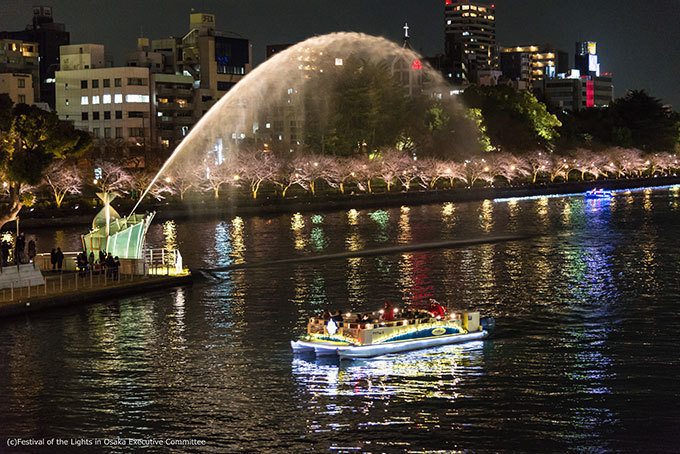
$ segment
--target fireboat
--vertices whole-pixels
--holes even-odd
[[[359,359],[428,348],[451,344],[485,339],[496,324],[492,317],[480,318],[480,313],[471,311],[450,311],[437,303],[427,308],[407,308],[403,310],[386,305],[385,309],[370,313],[350,313],[312,317],[308,321],[306,334],[296,341],[290,341],[294,353],[313,353],[318,356],[330,356],[335,355],[341,359]]]

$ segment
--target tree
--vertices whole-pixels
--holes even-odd
[[[619,126],[630,130],[632,146],[647,151],[671,151],[678,142],[678,114],[665,107],[660,100],[649,95],[643,90],[631,90],[623,97],[613,102],[611,108],[619,120]]]
[[[240,152],[237,158],[238,182],[244,182],[248,187],[253,199],[256,199],[260,188],[263,182],[272,180],[276,173],[280,165],[280,161],[270,152],[254,151],[256,152]]]
[[[503,85],[495,86],[482,86],[472,85],[463,92],[462,98],[467,107],[471,109],[480,109],[483,120],[482,124],[485,128],[492,146],[497,149],[521,151],[538,147],[545,148],[558,136],[557,129],[561,124],[557,117],[547,111],[546,106],[538,101],[534,95],[526,91],[518,91],[508,86]]]
[[[54,196],[57,207],[61,207],[64,197],[68,194],[81,194],[82,180],[77,168],[74,164],[69,164],[63,160],[58,160],[51,163],[46,170],[43,179],[45,184],[50,190]]]
[[[128,193],[134,186],[134,181],[131,175],[121,166],[115,163],[107,161],[100,161],[95,164],[95,170],[97,177],[93,181],[93,185],[101,192],[106,194],[117,193]]]
[[[60,121],[55,113],[46,112],[34,106],[20,104],[12,108],[11,101],[4,95],[0,95],[0,173],[7,186],[8,204],[0,206],[0,227],[10,221],[15,220],[24,203],[22,197],[24,187],[38,185],[42,180],[46,170],[53,160],[80,155],[91,146],[91,138],[88,133],[74,129],[70,123]]]

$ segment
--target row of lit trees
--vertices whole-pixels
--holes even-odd
[[[216,165],[212,159],[184,159],[171,167],[150,190],[150,194],[158,199],[172,194],[183,200],[187,192],[211,193],[216,200],[227,187],[245,189],[254,200],[265,186],[285,197],[293,187],[299,187],[313,195],[317,194],[320,184],[345,194],[349,187],[360,192],[372,193],[376,183],[381,183],[388,193],[396,187],[407,191],[414,187],[431,190],[440,187],[453,188],[457,184],[467,187],[503,183],[507,184],[586,180],[601,178],[624,178],[675,174],[679,166],[677,157],[669,153],[644,154],[636,149],[613,148],[602,153],[595,153],[580,148],[565,156],[538,151],[520,155],[505,153],[492,153],[460,162],[440,160],[433,158],[415,159],[406,151],[388,150],[374,157],[343,157],[304,155],[281,156],[265,151],[242,152]],[[58,160],[48,169],[42,186],[29,188],[33,192],[41,190],[52,195],[59,207],[67,194],[79,195],[87,184],[98,192],[144,193],[156,173],[148,169],[127,170],[113,163],[101,162],[97,164],[97,178],[85,178],[75,165]]]

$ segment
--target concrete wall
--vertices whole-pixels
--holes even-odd
[[[44,284],[44,278],[38,266],[35,264],[28,264],[0,267],[0,288],[9,288],[13,286],[14,288],[23,287],[40,285]]]

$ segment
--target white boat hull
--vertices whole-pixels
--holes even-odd
[[[315,342],[300,340],[291,342],[294,353],[309,353],[313,352],[318,356],[328,356],[337,355],[341,359],[367,358],[384,355],[434,347],[483,339],[488,337],[488,331],[484,330],[470,333],[394,342],[388,342],[376,344],[359,346],[351,345],[340,345],[331,343]]]

